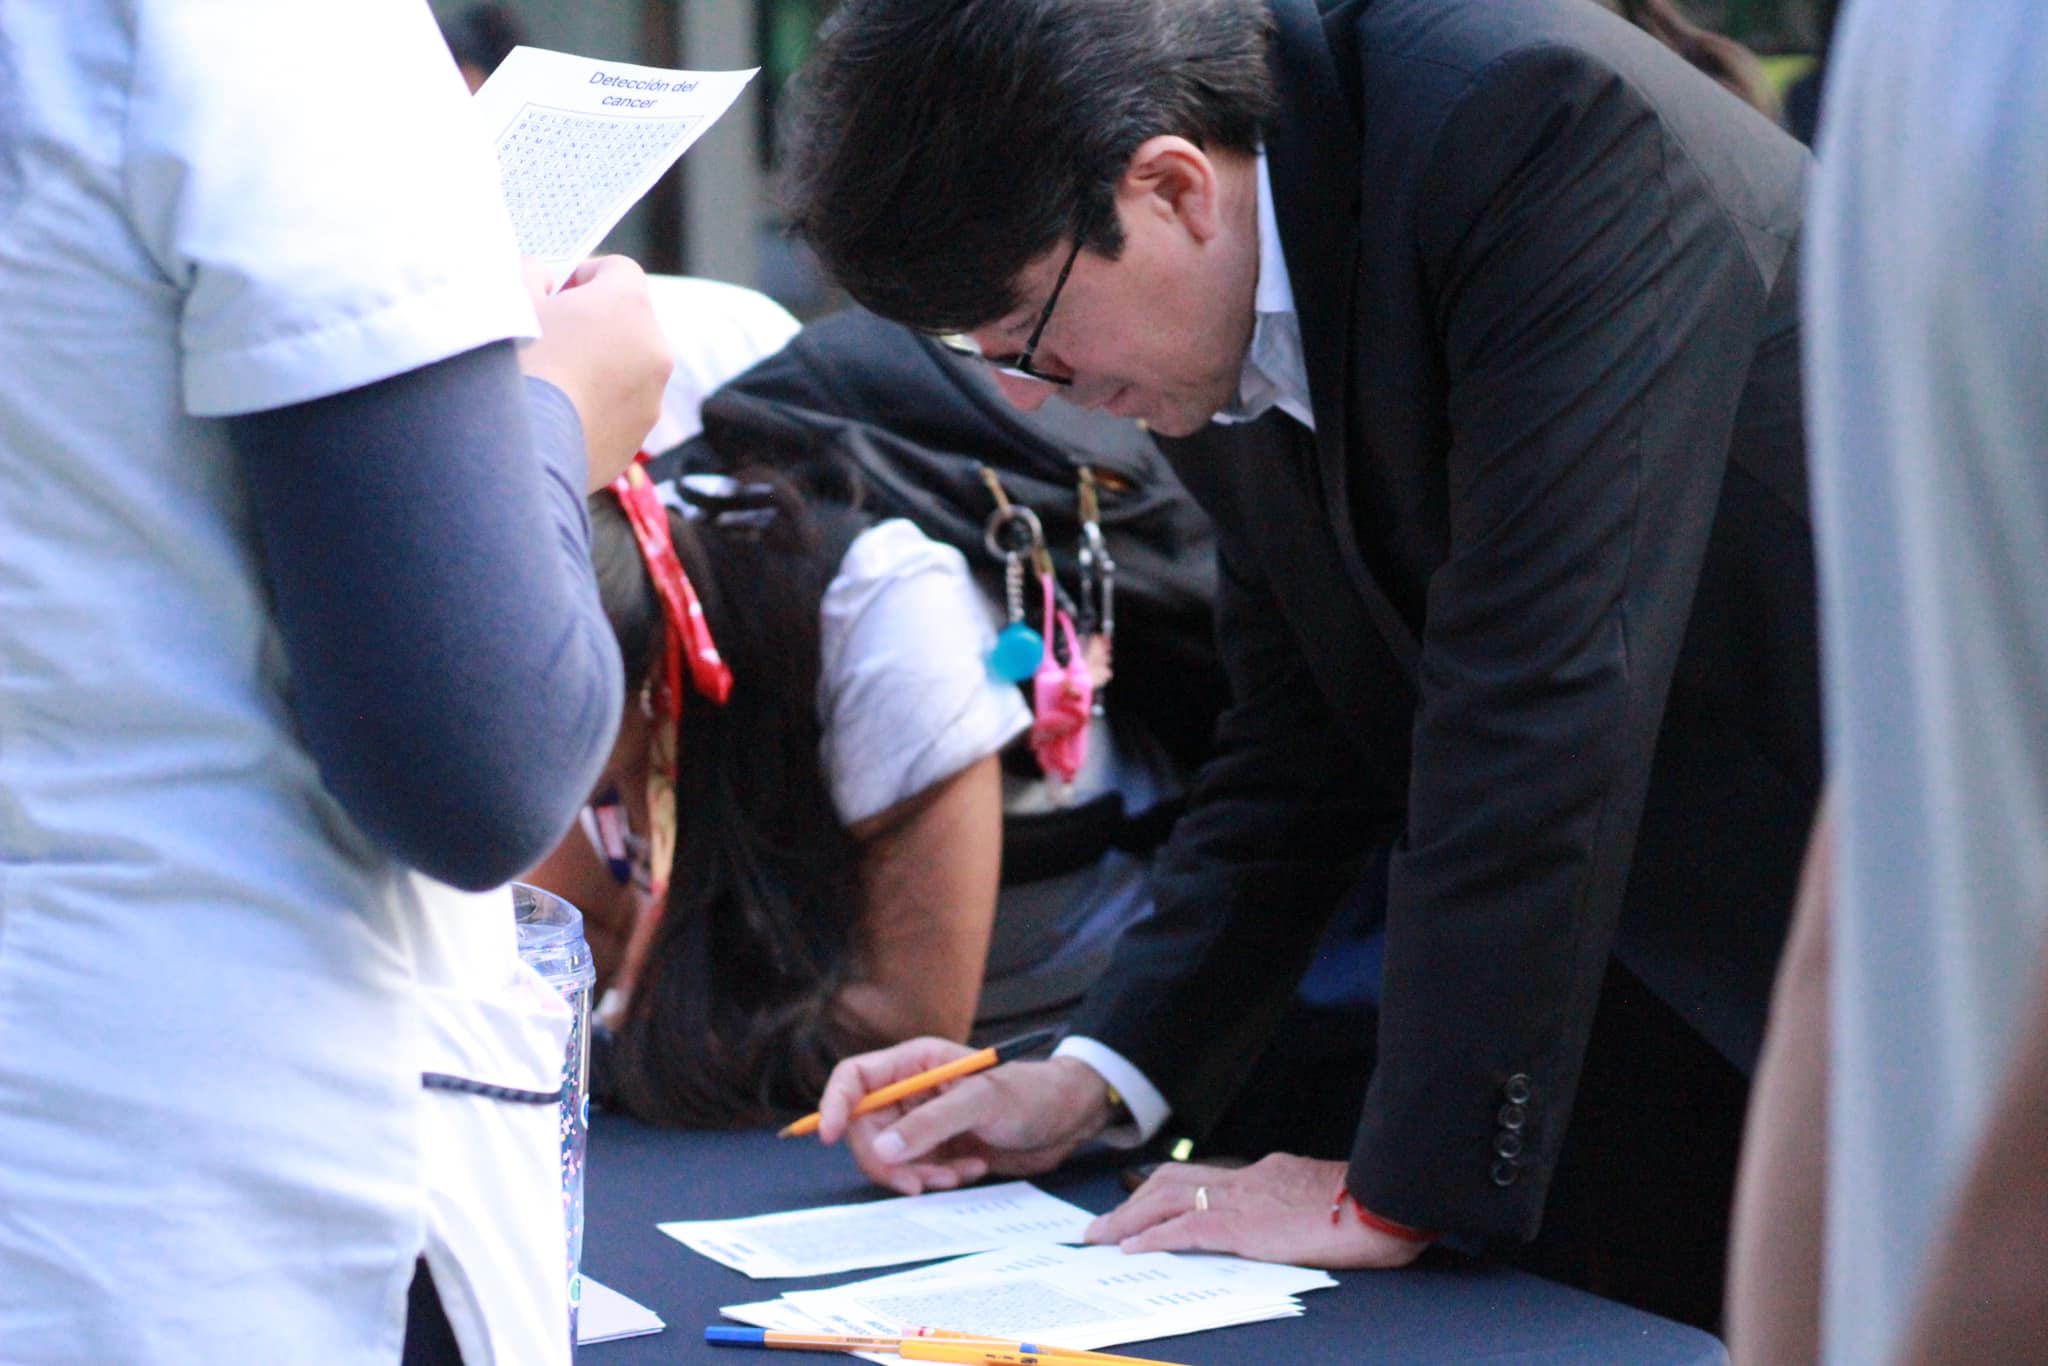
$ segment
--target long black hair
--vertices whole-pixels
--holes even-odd
[[[669,513],[671,535],[735,682],[729,702],[718,707],[685,686],[676,787],[677,847],[664,918],[611,1049],[607,1090],[612,1102],[652,1122],[705,1127],[759,1123],[779,1113],[809,1109],[837,1059],[884,1043],[837,1010],[840,989],[859,972],[853,929],[862,911],[858,846],[837,817],[822,766],[817,698],[820,670],[819,602],[836,565],[826,563],[815,521],[793,489],[751,473],[747,509],[693,519]],[[629,526],[615,498],[604,492],[591,500],[592,554],[606,611],[621,642],[630,698],[639,695],[665,640],[659,607]]]

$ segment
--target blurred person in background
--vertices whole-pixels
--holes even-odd
[[[510,6],[499,3],[478,3],[467,7],[442,24],[443,36],[471,93],[475,93],[513,48],[527,43],[524,26]]]
[[[1823,604],[1829,795],[1780,984],[1744,1161],[1730,1304],[1731,1351],[1744,1366],[2048,1362],[2048,784],[2048,138],[2048,35],[2033,4],[1946,0],[1853,0],[1833,47],[1810,230],[1811,270],[1805,315]]]

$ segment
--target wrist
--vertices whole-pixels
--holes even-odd
[[[1434,1243],[1442,1235],[1437,1232],[1417,1229],[1373,1213],[1364,1207],[1351,1192],[1346,1181],[1341,1181],[1330,1205],[1329,1217],[1333,1226],[1340,1223],[1347,1207],[1359,1224],[1389,1237],[1419,1245]]]
[[[1044,1065],[1057,1071],[1065,1111],[1071,1118],[1077,1140],[1092,1138],[1121,1120],[1128,1122],[1129,1114],[1116,1090],[1093,1068],[1078,1058],[1055,1056]]]

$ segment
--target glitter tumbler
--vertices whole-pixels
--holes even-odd
[[[583,1229],[583,1188],[588,1126],[589,1062],[588,1029],[595,968],[583,931],[581,913],[571,904],[547,891],[516,882],[512,887],[520,956],[559,991],[573,1011],[573,1025],[565,1056],[559,1125],[566,1238],[570,1344],[573,1358],[581,1292],[580,1263]]]

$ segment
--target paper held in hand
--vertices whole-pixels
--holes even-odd
[[[504,193],[521,253],[542,260],[557,287],[664,173],[736,100],[758,69],[727,72],[680,71],[604,61],[524,46],[515,48],[476,93],[472,103],[496,151]]]
[[[1093,1215],[1022,1180],[956,1191],[877,1200],[736,1219],[659,1223],[658,1228],[700,1253],[753,1278],[811,1276],[953,1256],[1028,1243],[1079,1242]]]

